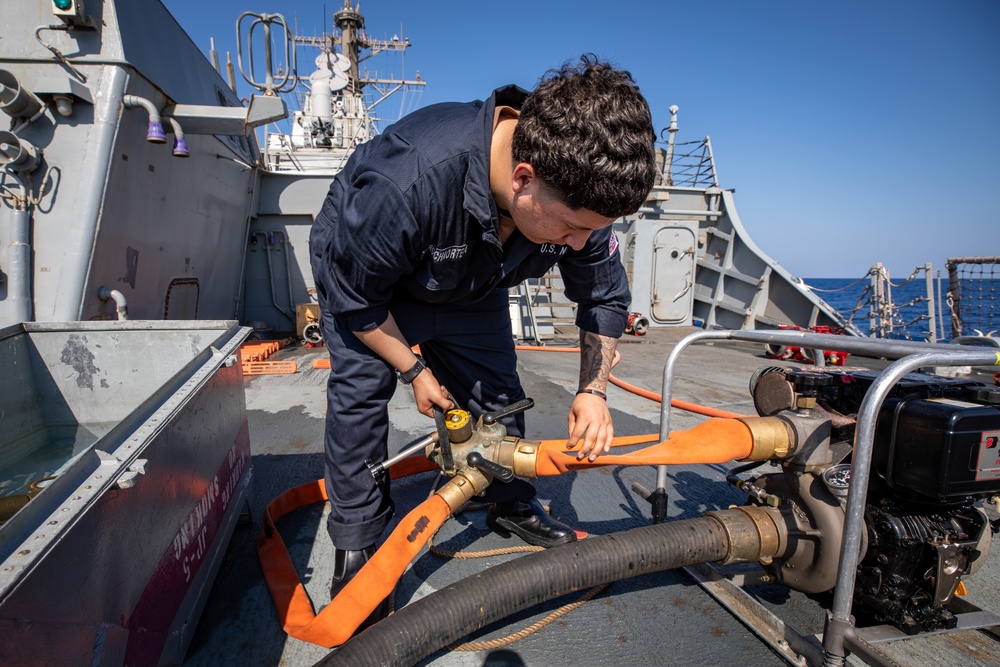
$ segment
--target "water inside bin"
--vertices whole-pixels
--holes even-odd
[[[68,469],[79,456],[89,450],[96,442],[113,428],[114,423],[91,423],[87,424],[54,425],[42,427],[12,442],[0,444],[0,497],[30,493],[29,484],[43,479],[57,476]]]

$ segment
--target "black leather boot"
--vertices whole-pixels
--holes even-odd
[[[533,499],[528,501],[514,501],[494,503],[488,512],[486,520],[489,527],[502,534],[513,533],[529,544],[548,548],[575,541],[577,536],[570,527],[554,519],[545,511],[537,500]]]
[[[357,574],[377,550],[374,544],[361,550],[347,550],[335,549],[334,573],[331,585],[331,600],[335,599],[337,595]],[[376,623],[389,615],[390,611],[390,595],[380,603],[358,628],[358,632]]]

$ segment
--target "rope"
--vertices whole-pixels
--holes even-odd
[[[498,639],[472,642],[455,642],[444,647],[448,650],[466,652],[489,650],[506,646],[514,643],[537,632],[563,616],[581,606],[607,588],[611,584],[603,584],[589,590],[576,600],[560,607],[538,621],[527,627]],[[527,545],[469,552],[453,551],[442,549],[434,544],[434,540],[440,527],[428,541],[429,552],[441,557],[452,559],[470,559],[512,554],[544,551],[545,547]],[[480,503],[466,503],[456,513],[485,510],[487,505]],[[429,496],[434,494],[443,474],[439,473],[432,483]],[[545,512],[550,512],[550,508],[544,506]]]
[[[904,286],[916,278],[916,277],[920,271],[924,270],[923,267],[918,266],[914,270],[904,281],[898,284],[894,284],[889,280],[885,281],[893,288],[899,288]]]
[[[456,559],[471,559],[518,553],[527,553],[545,551],[544,547],[529,545],[507,547],[487,550],[464,552],[442,549],[434,544],[435,533],[428,542],[428,548],[430,552],[443,558]],[[458,513],[463,513],[469,511],[477,511],[486,509],[487,505],[477,504],[467,504],[459,509]],[[544,508],[548,512],[550,508]]]
[[[602,584],[591,589],[574,602],[566,604],[535,623],[517,632],[498,639],[474,642],[452,643],[444,648],[456,651],[483,651],[503,647],[516,642],[540,630],[571,611],[579,607],[606,589],[611,584]]]
[[[823,289],[810,285],[808,286],[810,290],[823,293],[835,293],[849,289],[868,279],[870,273],[869,273],[854,282],[840,288],[828,289]]]

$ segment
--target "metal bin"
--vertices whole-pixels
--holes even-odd
[[[0,603],[0,664],[95,665],[164,665],[181,663],[245,500],[251,476],[249,435],[238,346],[251,332],[228,321],[127,321],[23,324],[0,329],[0,505]]]

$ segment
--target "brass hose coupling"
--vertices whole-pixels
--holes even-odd
[[[783,552],[787,543],[787,536],[779,510],[774,508],[754,506],[745,506],[708,512],[704,516],[713,518],[721,524],[728,538],[728,552],[725,558],[717,562],[723,564],[754,562],[769,563],[776,556]]]
[[[742,422],[750,430],[753,444],[751,452],[743,461],[760,461],[786,458],[795,449],[794,436],[790,426],[783,420],[778,417],[741,417],[736,420]]]
[[[425,453],[430,460],[441,465],[446,474],[453,478],[436,492],[443,497],[453,512],[475,496],[483,492],[492,481],[511,482],[515,476],[535,477],[535,460],[539,444],[506,435],[505,427],[498,422],[502,418],[533,407],[532,399],[523,399],[501,410],[481,415],[474,430],[469,412],[458,409],[449,410],[441,416],[438,440],[427,443]],[[447,438],[449,453],[439,445]],[[445,464],[449,457],[454,463],[450,471]]]
[[[506,437],[498,444],[496,461],[502,465],[510,468],[517,477],[528,478],[536,478],[536,460],[539,452],[540,444],[536,441],[527,440],[510,437]]]
[[[484,491],[489,485],[491,480],[475,467],[467,466],[457,471],[455,475],[435,493],[444,499],[453,513],[458,511],[465,503]]]

